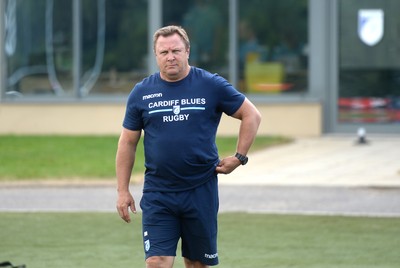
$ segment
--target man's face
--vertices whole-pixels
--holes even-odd
[[[188,62],[189,54],[189,50],[185,48],[185,44],[181,38],[178,34],[176,34],[166,37],[160,36],[157,40],[155,48],[155,53],[158,66],[160,70],[161,78],[167,81],[173,82],[174,81],[178,81],[186,77],[189,71],[189,66]]]

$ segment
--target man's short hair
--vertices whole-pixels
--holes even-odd
[[[154,33],[153,38],[153,50],[155,51],[156,42],[160,36],[167,37],[172,35],[176,33],[177,34],[180,36],[185,45],[185,49],[188,50],[190,47],[190,43],[189,38],[185,30],[180,26],[170,25],[171,26],[166,26],[159,29]]]

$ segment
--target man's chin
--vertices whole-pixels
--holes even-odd
[[[167,70],[167,72],[165,74],[169,77],[178,77],[180,73],[179,71],[175,70]]]
[[[174,69],[175,70],[167,70],[166,74],[169,76],[175,76],[179,75],[179,71]]]
[[[168,80],[169,81],[173,81],[179,79],[179,72],[165,72],[163,75],[164,79]]]

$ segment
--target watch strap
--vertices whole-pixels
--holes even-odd
[[[241,165],[245,165],[248,161],[248,157],[237,152],[236,152],[235,156],[241,163]]]

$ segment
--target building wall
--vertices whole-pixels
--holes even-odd
[[[121,125],[125,110],[125,104],[102,104],[96,103],[90,104],[86,103],[50,104],[18,104],[4,103],[0,105],[0,134],[14,134],[23,135],[30,134],[85,135],[112,135],[119,134],[121,130]],[[310,137],[322,135],[322,112],[320,104],[316,103],[302,103],[300,104],[261,104],[257,106],[262,114],[263,119],[259,131],[259,135],[283,135],[293,137]],[[238,132],[239,121],[227,116],[223,116],[218,133],[220,135],[236,135]]]

